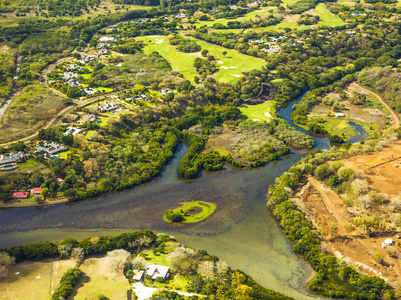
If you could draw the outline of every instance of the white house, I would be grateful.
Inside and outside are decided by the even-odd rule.
[[[62,134],[66,136],[69,134],[72,134],[74,136],[77,134],[79,134],[83,132],[83,130],[75,127],[67,127],[67,131]]]
[[[115,42],[118,40],[113,37],[104,36],[100,38],[99,41],[99,42],[103,43],[108,42]]]
[[[165,266],[156,265],[152,263],[147,263],[145,266],[145,275],[151,276],[153,280],[158,279],[156,278],[160,277],[164,279],[168,279],[169,275],[170,268]]]

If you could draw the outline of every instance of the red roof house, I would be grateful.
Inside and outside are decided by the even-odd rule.
[[[28,193],[22,192],[17,192],[13,193],[13,198],[25,198],[25,200],[28,196]]]
[[[60,183],[64,181],[64,179],[62,178],[57,178],[56,181],[56,183]]]
[[[42,188],[35,188],[31,190],[31,193],[36,194],[40,194],[42,190]]]

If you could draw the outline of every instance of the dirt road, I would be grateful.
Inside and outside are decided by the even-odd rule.
[[[358,87],[364,91],[373,95],[389,110],[391,115],[392,115],[393,122],[392,127],[397,128],[400,126],[400,121],[398,116],[390,107],[382,98],[381,96],[363,87],[356,83],[355,83]]]

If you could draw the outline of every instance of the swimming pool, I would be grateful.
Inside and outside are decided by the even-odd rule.
[[[102,123],[102,121],[98,121],[95,123],[100,124]]]
[[[7,165],[3,167],[3,169],[7,169],[15,167],[15,165]]]
[[[56,155],[53,156],[48,159],[55,159],[59,157]]]

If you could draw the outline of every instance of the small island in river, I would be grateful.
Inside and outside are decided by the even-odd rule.
[[[187,223],[196,223],[201,221],[207,218],[213,214],[216,210],[216,206],[210,202],[200,201],[194,201],[192,202],[186,203],[182,206],[173,210],[167,210],[166,214],[163,216],[163,220],[168,223],[176,222]]]

